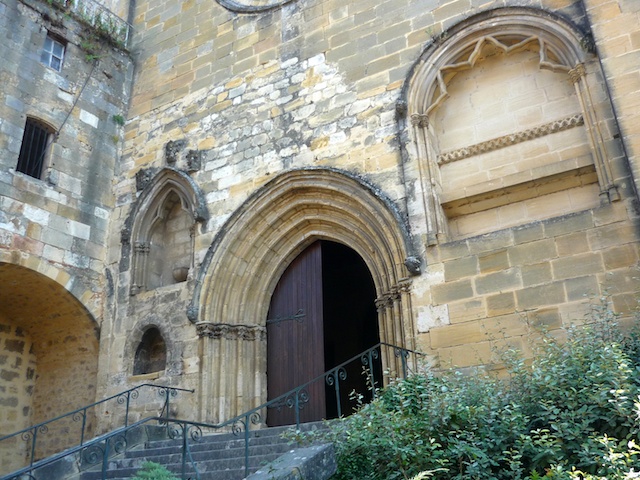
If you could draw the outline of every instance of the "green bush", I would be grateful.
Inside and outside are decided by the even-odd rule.
[[[528,363],[512,351],[503,352],[508,379],[500,380],[479,370],[473,375],[453,371],[436,374],[428,372],[413,376],[379,391],[374,401],[361,407],[356,414],[331,423],[328,439],[335,442],[338,464],[337,480],[386,480],[416,478],[452,479],[574,479],[605,480],[639,478],[633,472],[640,469],[640,450],[636,444],[639,431],[638,404],[640,372],[637,360],[640,343],[636,336],[621,338],[607,320],[587,326],[568,329],[563,343],[543,333],[536,345],[534,359]]]
[[[138,471],[134,477],[132,477],[132,480],[179,480],[172,473],[163,466],[159,464],[154,462],[149,461],[142,464],[142,468]]]

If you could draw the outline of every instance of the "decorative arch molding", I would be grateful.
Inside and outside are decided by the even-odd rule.
[[[354,249],[363,259],[372,273],[378,296],[384,296],[408,276],[420,273],[420,264],[413,252],[409,229],[400,212],[383,193],[359,177],[337,169],[321,168],[306,168],[287,172],[276,177],[253,194],[229,219],[215,238],[204,259],[188,316],[194,322],[207,322],[237,324],[254,324],[265,320],[268,307],[269,297],[281,275],[292,260],[316,239],[327,239],[343,243]],[[267,297],[258,302],[245,301],[253,295]]]
[[[617,200],[619,197],[607,156],[604,124],[608,114],[600,112],[602,99],[594,99],[594,87],[601,72],[594,55],[588,51],[590,37],[565,20],[548,12],[530,8],[507,7],[488,11],[469,18],[453,27],[441,38],[428,45],[410,72],[397,107],[399,124],[403,148],[405,175],[408,186],[413,186],[416,193],[409,208],[413,218],[424,218],[424,224],[413,226],[416,232],[425,234],[427,246],[449,239],[447,216],[443,210],[442,166],[474,156],[485,154],[578,127],[585,128],[585,142],[589,144],[591,160],[579,159],[576,172],[585,172],[591,164],[597,175],[601,203]],[[483,138],[477,143],[441,152],[434,123],[439,111],[450,97],[449,84],[457,75],[474,68],[482,59],[485,47],[508,56],[526,51],[538,53],[538,70],[553,72],[574,85],[577,111],[566,112],[564,117],[548,119],[544,123],[524,127],[520,130],[493,138]],[[469,202],[465,198],[455,199],[465,210]],[[497,195],[478,196],[480,202]]]
[[[166,221],[172,207],[179,205],[182,211],[186,212],[191,220],[191,224],[189,234],[191,238],[189,265],[184,265],[183,269],[192,267],[193,240],[195,233],[195,223],[205,224],[209,217],[204,193],[187,173],[173,168],[164,168],[154,175],[154,170],[145,171],[137,177],[139,185],[143,186],[141,194],[135,203],[125,223],[125,227],[121,234],[124,261],[132,255],[132,280],[131,291],[132,295],[148,288],[149,284],[149,255],[151,251],[152,236],[159,224]],[[126,270],[129,266],[126,260],[121,266],[121,270]],[[181,282],[186,272],[178,273]]]
[[[26,268],[36,274],[42,275],[53,281],[68,292],[85,309],[92,321],[97,326],[99,323],[98,319],[102,318],[102,302],[90,285],[89,285],[78,276],[73,276],[64,270],[59,268],[52,264],[45,261],[39,256],[32,255],[24,251],[0,250],[0,268],[3,264],[13,265]]]
[[[409,230],[401,214],[389,199],[373,186],[357,176],[336,169],[322,168],[309,168],[289,171],[279,175],[254,193],[229,219],[215,238],[203,262],[188,315],[195,322],[198,334],[204,341],[201,371],[202,415],[208,419],[222,420],[257,405],[266,399],[266,320],[272,293],[285,269],[305,248],[318,239],[332,240],[347,245],[360,255],[371,272],[376,291],[381,341],[413,348],[414,329],[410,299],[410,276],[419,274],[420,263],[413,253]],[[225,370],[238,372],[235,378],[229,380]]]
[[[446,84],[457,72],[473,68],[480,57],[481,51],[485,45],[490,44],[508,54],[517,52],[535,43],[539,49],[539,68],[559,72],[568,72],[586,60],[587,53],[582,46],[587,44],[586,37],[572,25],[562,19],[547,12],[524,8],[504,8],[483,13],[473,17],[455,26],[443,41],[431,44],[423,53],[414,66],[405,88],[409,118],[413,115],[428,115],[446,99],[448,95]]]
[[[279,8],[293,1],[294,0],[217,0],[222,7],[236,13],[262,13]]]

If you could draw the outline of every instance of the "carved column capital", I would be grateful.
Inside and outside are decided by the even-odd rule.
[[[150,247],[148,243],[144,242],[135,242],[134,247],[134,252],[137,254],[141,254],[145,255],[149,253],[150,249]]]
[[[586,74],[586,70],[584,64],[580,63],[573,68],[568,71],[568,73],[572,82],[575,83],[579,82],[581,78],[585,76]]]
[[[206,337],[216,339],[224,338],[228,340],[233,340],[262,341],[266,340],[266,327],[255,325],[237,325],[206,322],[198,322],[196,325],[196,330],[199,337]]]
[[[427,115],[425,114],[412,114],[411,117],[411,124],[418,127],[423,128],[427,128],[429,125],[429,120]]]

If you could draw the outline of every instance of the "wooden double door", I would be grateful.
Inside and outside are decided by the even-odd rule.
[[[375,289],[371,275],[365,263],[355,251],[341,244],[318,240],[298,256],[283,274],[272,296],[267,322],[267,361],[268,399],[273,399],[320,376],[325,372],[380,342],[375,306]],[[343,414],[350,414],[356,403],[349,399],[349,392],[356,390],[368,396],[367,379],[362,373],[362,364],[356,361],[346,367],[347,378],[340,382],[341,398],[336,398],[334,387],[327,385],[322,378],[305,387],[300,406],[300,421],[308,422],[337,416],[339,401]],[[269,426],[295,424],[295,411],[283,403],[267,411],[267,422]]]

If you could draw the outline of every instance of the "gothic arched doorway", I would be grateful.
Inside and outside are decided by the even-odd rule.
[[[375,302],[376,294],[372,276],[362,258],[352,249],[342,244],[326,241],[316,241],[305,250],[290,264],[282,275],[272,296],[267,323],[267,366],[268,398],[273,399],[321,375],[326,371],[345,362],[380,342]],[[360,362],[352,362],[345,366],[346,379],[340,381],[340,399],[336,398],[335,390],[321,379],[305,388],[308,398],[300,412],[300,420],[304,422],[337,417],[339,400],[342,413],[351,413],[357,404],[348,394],[353,391],[363,394],[366,402],[371,396]],[[288,408],[273,408],[268,410],[267,423],[272,426],[295,423],[295,412]],[[373,367],[382,370],[379,365]]]

